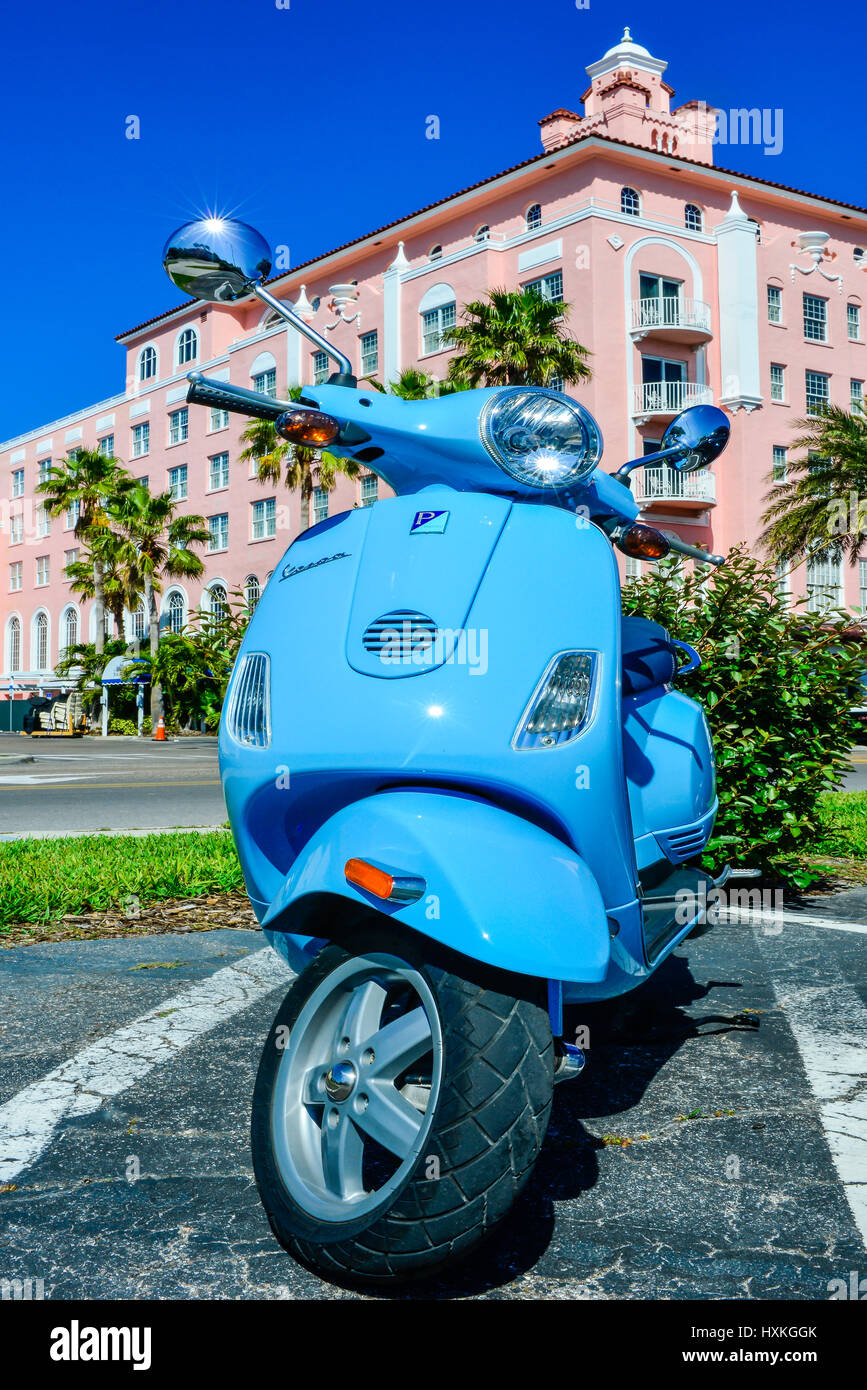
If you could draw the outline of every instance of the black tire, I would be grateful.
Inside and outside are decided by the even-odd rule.
[[[500,990],[504,987],[522,988],[524,982],[511,977],[481,976],[475,981],[427,963],[393,933],[368,932],[359,938],[354,954],[337,945],[327,946],[292,985],[276,1017],[261,1059],[254,1092],[252,1119],[253,1164],[260,1196],[276,1239],[298,1260],[317,1274],[338,1282],[379,1284],[424,1277],[465,1256],[506,1215],[529,1177],[545,1137],[552,1102],[554,1051],[548,1012],[537,1003]],[[294,1026],[304,1005],[330,974],[353,956],[383,950],[411,964],[430,983],[442,1029],[442,1075],[424,1148],[387,1204],[363,1220],[322,1223],[312,1219],[289,1192],[277,1166],[272,1131],[272,1104],[282,1053],[277,1040]]]

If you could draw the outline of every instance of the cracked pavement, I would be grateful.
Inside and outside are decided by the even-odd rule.
[[[393,1298],[668,1299],[828,1299],[828,1282],[865,1267],[864,1245],[850,1204],[864,1192],[865,1070],[863,935],[787,922],[780,934],[729,922],[681,947],[645,986],[622,1000],[569,1011],[568,1028],[590,1027],[589,1065],[580,1079],[557,1088],[548,1139],[530,1184],[500,1232],[461,1268],[431,1285],[381,1295]],[[47,1298],[346,1299],[360,1296],[324,1283],[293,1262],[274,1241],[255,1192],[248,1145],[249,1104],[259,1052],[288,977],[257,932],[218,932],[34,945],[0,953],[4,1006],[0,1032],[0,1112],[15,1119],[0,1153],[17,1175],[1,1178],[2,1277],[44,1279]]]

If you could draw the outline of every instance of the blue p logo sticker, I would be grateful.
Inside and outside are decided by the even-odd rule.
[[[440,534],[444,532],[450,513],[446,510],[428,510],[416,512],[411,528],[411,534],[418,532],[429,534]]]

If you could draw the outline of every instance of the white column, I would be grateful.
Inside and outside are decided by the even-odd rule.
[[[384,339],[383,362],[383,384],[387,386],[398,378],[402,369],[401,335],[402,275],[410,267],[404,251],[404,243],[400,242],[396,257],[384,273],[383,312],[383,331]]]
[[[749,411],[762,404],[758,330],[759,321],[757,247],[756,228],[740,207],[737,192],[733,190],[731,206],[724,220],[716,226],[718,282],[720,313],[719,335],[722,385],[720,403],[732,412],[742,408]]]

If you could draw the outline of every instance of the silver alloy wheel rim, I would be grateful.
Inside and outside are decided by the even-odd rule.
[[[289,1195],[310,1217],[329,1224],[353,1221],[386,1205],[420,1155],[429,1134],[442,1080],[442,1034],[436,1001],[428,983],[418,971],[398,957],[379,953],[351,958],[331,972],[306,1001],[284,1047],[276,1075],[271,1112],[271,1132],[276,1166]],[[365,1185],[372,1152],[384,1153],[396,1167],[380,1184]],[[406,1074],[429,1057],[429,1080]]]

